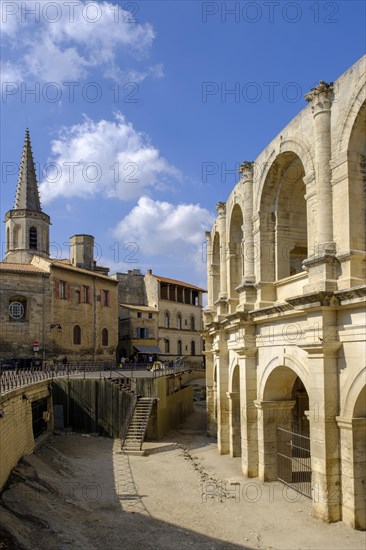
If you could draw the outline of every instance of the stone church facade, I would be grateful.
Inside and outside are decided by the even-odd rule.
[[[51,259],[50,254],[50,242],[49,235],[51,220],[41,209],[37,182],[29,134],[27,130],[23,151],[14,207],[6,213],[6,254],[0,265],[0,361],[7,365],[16,363],[20,366],[29,366],[32,360],[61,360],[65,354],[70,362],[115,362],[118,337],[117,281],[108,276],[108,269],[97,265],[94,259],[94,237],[90,235],[75,235],[70,238],[70,259]]]
[[[362,58],[334,83],[321,82],[304,97],[308,104],[261,153],[254,162],[244,162],[240,169],[240,179],[226,201],[217,204],[218,216],[211,231],[206,233],[208,257],[208,304],[205,314],[208,434],[217,435],[219,452],[241,457],[243,474],[269,482],[277,479],[312,498],[314,516],[330,522],[342,520],[358,529],[366,529],[366,482],[365,249],[366,86],[365,79],[366,58]]]

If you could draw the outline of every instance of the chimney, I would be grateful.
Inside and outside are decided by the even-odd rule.
[[[70,256],[71,262],[73,266],[93,271],[94,269],[94,237],[90,235],[81,234],[70,237]]]
[[[147,272],[147,274],[152,275],[152,269],[148,269]]]

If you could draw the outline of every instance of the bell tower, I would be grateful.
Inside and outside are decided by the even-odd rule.
[[[29,263],[31,258],[35,255],[49,258],[49,236],[50,218],[41,209],[37,180],[30,140],[29,130],[26,131],[24,144],[14,205],[13,209],[7,212],[5,217],[6,229],[6,254],[4,260],[6,262],[21,263]]]

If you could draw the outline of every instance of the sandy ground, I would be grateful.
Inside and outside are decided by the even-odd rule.
[[[215,441],[206,437],[203,404],[197,403],[195,412],[183,425],[161,441],[145,443],[146,456],[128,456],[120,452],[119,442],[107,438],[68,434],[53,435],[43,446],[17,466],[6,490],[0,500],[0,549],[76,550],[117,549],[192,549],[196,550],[239,549],[293,550],[297,549],[342,550],[366,549],[366,534],[352,530],[341,523],[327,525],[311,517],[311,501],[278,483],[265,484],[244,478],[241,473],[240,460],[218,455]]]

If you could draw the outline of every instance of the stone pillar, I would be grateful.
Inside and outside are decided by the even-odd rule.
[[[207,310],[213,310],[213,268],[212,264],[213,260],[213,245],[211,236],[211,232],[207,231],[205,232],[206,242],[207,273],[208,281],[208,288],[207,286],[208,293],[208,297]]]
[[[366,474],[366,418],[345,418],[337,417],[338,426],[340,430],[341,452],[341,461],[342,469],[341,473],[342,481],[342,520],[354,528],[366,530],[366,492],[365,488]]]
[[[239,310],[253,309],[254,304],[256,300],[256,292],[254,287],[255,279],[255,255],[254,240],[253,217],[253,173],[254,163],[245,161],[239,168],[239,172],[242,176],[241,180],[243,187],[244,201],[243,224],[243,274],[242,283],[238,289],[240,300]]]
[[[240,378],[241,414],[241,441],[242,471],[248,477],[258,477],[258,442],[257,409],[254,403],[257,397],[257,376],[256,357],[257,349],[255,346],[255,325],[247,323],[243,327],[243,336],[240,340],[241,347],[235,351],[239,356]]]
[[[311,104],[314,122],[315,155],[317,192],[318,201],[317,224],[319,253],[324,252],[326,250],[334,251],[332,220],[332,200],[331,177],[331,110],[333,95],[333,83],[327,83],[321,80],[319,85],[305,95],[305,99]]]
[[[214,366],[213,355],[212,351],[207,349],[207,347],[211,347],[210,345],[209,338],[205,337],[206,346],[205,356],[206,360],[206,403],[207,425],[207,435],[212,437],[216,437],[217,433],[216,410],[216,394],[215,396],[217,390],[216,383],[214,379]]]
[[[313,510],[315,516],[327,522],[337,521],[341,519],[341,512],[340,473],[339,469],[340,459],[339,431],[337,426],[336,417],[338,412],[339,402],[337,352],[340,346],[339,342],[325,342],[309,346],[300,346],[308,352],[309,376],[310,383],[309,390],[309,406],[310,440],[312,476]]]
[[[264,481],[273,481],[277,479],[277,427],[291,430],[292,413],[291,412],[295,404],[295,400],[276,401],[268,401],[256,400],[255,405],[258,410],[258,443],[259,465],[259,478]]]
[[[317,203],[317,233],[314,252],[304,263],[309,272],[309,282],[304,289],[305,293],[322,290],[337,290],[337,285],[336,281],[337,275],[336,271],[337,263],[335,256],[336,248],[333,238],[333,203],[331,177],[331,109],[333,97],[333,84],[320,81],[319,85],[305,95],[305,99],[311,104],[314,123],[315,161],[315,172]]]
[[[226,226],[226,205],[223,201],[216,204],[216,209],[218,212],[218,223],[220,238],[220,289],[219,300],[227,300],[227,249]]]
[[[220,454],[228,454],[230,450],[229,435],[229,410],[227,394],[228,390],[229,376],[228,351],[226,345],[224,333],[220,333],[220,342],[218,352],[214,354],[214,359],[216,364],[217,374],[217,425],[218,449]]]
[[[241,418],[240,411],[240,392],[227,392],[227,396],[229,404],[230,435],[230,456],[235,457],[241,456],[241,427],[240,422]]]

